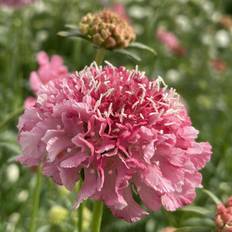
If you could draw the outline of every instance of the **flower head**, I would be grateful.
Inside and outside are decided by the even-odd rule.
[[[217,207],[217,211],[215,220],[217,229],[217,232],[232,232],[232,198],[231,196],[225,204],[219,204]]]
[[[161,78],[150,82],[144,73],[137,70],[128,70],[124,67],[115,67],[109,64],[104,67],[99,67],[94,64],[79,72],[61,79],[52,80],[40,90],[35,106],[27,110],[21,117],[18,125],[19,133],[19,142],[22,148],[23,155],[18,158],[21,163],[29,167],[41,165],[44,175],[49,176],[58,184],[63,185],[71,190],[81,175],[83,179],[83,184],[75,204],[76,207],[87,198],[103,201],[111,210],[115,216],[131,222],[138,220],[148,214],[131,195],[136,194],[140,197],[140,201],[146,208],[156,211],[162,206],[168,210],[173,211],[192,202],[195,197],[195,188],[201,186],[201,174],[197,171],[204,167],[211,155],[211,146],[205,142],[200,143],[195,141],[198,133],[192,126],[185,107],[174,89],[168,90]]]
[[[163,28],[158,28],[157,33],[156,31],[156,36],[161,43],[163,43],[170,52],[176,55],[183,56],[186,52],[185,48],[183,47],[177,37],[172,33],[167,31]]]
[[[63,58],[58,55],[53,55],[50,60],[49,57],[46,52],[42,51],[37,54],[37,61],[39,65],[39,69],[36,71],[31,72],[30,77],[30,86],[34,93],[37,94],[42,85],[46,84],[51,80],[62,78],[66,77],[68,75],[68,71],[66,67],[63,63]],[[24,108],[29,108],[35,105],[36,99],[33,97],[27,97],[24,103]]]
[[[35,1],[33,0],[0,0],[0,5],[5,5],[11,7],[20,7],[31,3]]]
[[[32,90],[36,93],[37,93],[42,84],[43,85],[46,84],[51,80],[62,78],[68,75],[68,71],[66,67],[63,63],[63,58],[58,55],[53,55],[50,60],[48,56],[48,54],[42,51],[37,54],[37,61],[39,65],[39,69],[37,71],[33,71],[30,75],[30,86]]]
[[[119,15],[110,10],[105,10],[95,13],[90,13],[85,16],[81,19],[80,25],[80,29],[81,33],[92,41],[92,42],[101,47],[112,49],[115,48],[127,47],[135,38],[135,33],[133,29],[126,20],[125,20]]]

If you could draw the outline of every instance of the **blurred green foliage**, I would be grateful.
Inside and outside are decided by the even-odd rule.
[[[212,192],[223,201],[232,194],[232,183],[231,179],[232,167],[232,68],[232,42],[232,28],[225,28],[219,22],[221,17],[225,14],[232,14],[232,5],[230,0],[221,1],[217,0],[164,0],[160,1],[148,0],[126,0],[121,2],[125,5],[131,21],[138,35],[137,40],[155,49],[159,55],[155,57],[149,53],[140,51],[139,54],[142,60],[138,65],[140,69],[145,70],[148,76],[153,77],[161,75],[170,87],[176,88],[186,102],[194,126],[201,131],[199,140],[207,140],[213,145],[213,158],[203,171],[203,179],[204,187]],[[31,208],[31,194],[34,182],[34,173],[23,168],[14,162],[14,157],[21,153],[17,143],[17,116],[21,111],[25,97],[32,94],[29,89],[28,80],[30,72],[36,68],[36,53],[42,49],[48,53],[62,55],[69,70],[79,70],[92,61],[95,53],[95,48],[87,42],[79,39],[69,39],[57,36],[57,32],[64,30],[66,24],[78,24],[80,17],[88,12],[101,9],[106,2],[111,5],[112,1],[105,1],[87,0],[83,1],[73,0],[64,1],[56,0],[38,0],[35,4],[15,10],[0,7],[0,156],[0,231],[27,231]],[[129,224],[113,218],[109,210],[105,209],[103,221],[103,232],[129,231],[148,232],[158,231],[165,226],[184,227],[183,231],[214,231],[213,220],[215,209],[215,204],[202,190],[198,190],[198,196],[194,204],[199,208],[191,208],[173,213],[162,211],[154,213],[145,219],[135,224]],[[67,193],[53,184],[44,178],[38,222],[40,232],[51,231],[74,231],[76,220],[75,212],[72,211],[72,203],[75,198],[75,193]],[[176,56],[167,51],[160,43],[155,36],[156,29],[162,25],[177,36],[187,52],[185,56]],[[60,223],[54,225],[49,218],[51,208],[58,205],[67,209],[69,215]],[[132,68],[136,63],[124,55],[108,52],[106,59],[116,65],[124,65]],[[222,59],[226,66],[224,71],[216,71],[211,64],[213,59]],[[87,206],[91,209],[91,203],[87,201]],[[188,230],[188,226],[197,226],[196,228],[192,227]]]

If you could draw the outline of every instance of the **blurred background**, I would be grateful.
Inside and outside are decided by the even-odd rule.
[[[141,70],[146,71],[147,75],[152,78],[160,75],[170,87],[174,87],[183,98],[188,108],[194,126],[201,131],[199,140],[207,140],[213,145],[213,158],[203,171],[204,187],[212,192],[223,201],[232,194],[232,119],[232,4],[231,0],[126,0],[122,1],[98,0],[38,0],[31,4],[16,8],[0,6],[0,173],[0,232],[27,231],[31,210],[31,195],[35,180],[33,172],[22,167],[14,161],[14,157],[20,154],[20,150],[17,144],[17,120],[22,111],[25,98],[32,95],[28,82],[31,71],[37,69],[36,54],[40,51],[46,51],[49,55],[58,54],[64,58],[64,62],[70,71],[79,70],[91,63],[94,58],[96,50],[90,43],[76,38],[69,38],[59,37],[57,33],[65,29],[66,24],[78,25],[81,17],[87,13],[109,7],[121,14],[134,26],[137,34],[137,40],[155,49],[158,55],[154,57],[151,53],[134,51],[142,58],[140,62],[135,61],[124,55],[108,52],[106,56],[107,60],[115,65],[123,65],[129,67],[133,67],[137,64]],[[154,213],[145,219],[135,224],[129,224],[116,219],[105,208],[102,232],[126,231],[151,232],[161,231],[166,226],[181,227],[204,225],[202,231],[215,231],[213,221],[215,210],[215,204],[202,190],[198,190],[198,197],[194,203],[198,210],[179,210],[173,214],[162,211]],[[43,183],[38,221],[38,232],[55,231],[74,231],[76,220],[76,212],[72,210],[72,203],[75,198],[75,193],[70,193],[62,187],[57,187],[48,179],[43,178]],[[87,208],[84,213],[86,232],[89,226],[90,212]],[[175,46],[169,43],[162,37],[162,33],[175,41]],[[86,205],[91,207],[90,202]]]

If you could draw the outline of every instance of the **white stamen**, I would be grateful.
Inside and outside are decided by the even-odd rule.
[[[153,97],[147,97],[147,100],[151,102],[152,106],[154,109],[157,114],[158,112],[158,108],[157,110],[156,104],[152,98]]]
[[[108,117],[112,114],[113,116],[112,108],[112,104],[113,106],[112,102],[111,102],[108,108]]]
[[[127,117],[126,113],[125,115],[124,113],[124,109],[125,111],[124,105],[121,110],[120,119],[121,124],[123,120],[123,117]]]
[[[104,61],[105,63],[113,68],[115,68],[115,66],[112,66],[114,65],[107,61]]]
[[[169,122],[171,123],[166,123],[163,125],[167,126],[174,125],[177,123],[173,122]]]
[[[95,90],[95,92],[98,90],[101,84],[101,82],[99,82],[96,87]],[[98,82],[98,81],[97,80],[97,82]]]
[[[126,91],[124,92],[130,95],[132,95],[134,94],[130,91]]]
[[[132,105],[132,109],[133,109],[139,104],[139,100],[137,101]]]

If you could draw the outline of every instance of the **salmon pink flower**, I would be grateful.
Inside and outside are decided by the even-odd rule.
[[[5,5],[11,7],[20,7],[31,3],[35,1],[33,0],[0,0],[0,5]]]
[[[156,31],[156,36],[161,43],[163,43],[170,52],[176,55],[181,56],[185,55],[186,51],[184,47],[181,44],[177,37],[172,33],[167,31],[163,28],[158,28],[157,33]]]
[[[206,142],[196,142],[198,131],[193,128],[185,107],[174,89],[168,90],[161,78],[151,81],[146,77],[144,73],[137,70],[128,70],[124,67],[115,67],[109,64],[104,67],[98,67],[95,63],[81,71],[63,78],[54,79],[40,89],[35,106],[25,110],[19,121],[19,141],[23,154],[17,159],[24,165],[30,167],[41,165],[44,175],[49,176],[58,184],[66,186],[70,191],[80,178],[83,178],[83,184],[75,202],[75,207],[88,198],[103,201],[111,210],[115,216],[133,223],[147,215],[147,211],[133,198],[134,193],[139,196],[142,204],[148,209],[156,212],[162,206],[167,210],[172,211],[191,203],[195,197],[195,187],[201,187],[201,175],[198,170],[205,166],[211,155],[211,146]]]
[[[68,73],[66,66],[64,66],[62,57],[61,57],[57,55],[53,55],[50,60],[48,56],[44,51],[42,51],[37,54],[37,60],[40,67],[37,71],[33,71],[30,75],[30,86],[32,90],[36,93],[39,89],[41,85],[47,84],[50,80],[52,80],[65,77]]]
[[[58,55],[53,55],[50,60],[49,57],[46,52],[42,51],[37,54],[37,61],[39,65],[39,69],[36,71],[31,72],[29,83],[30,81],[30,86],[34,93],[37,94],[41,86],[46,84],[51,80],[62,78],[66,77],[68,75],[68,71],[66,67],[67,66],[64,66],[62,57]],[[33,107],[36,101],[37,100],[33,97],[29,97],[25,100],[24,105],[25,108]]]

